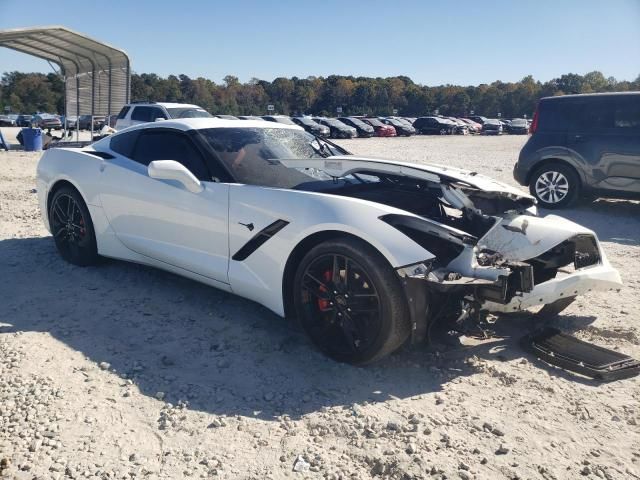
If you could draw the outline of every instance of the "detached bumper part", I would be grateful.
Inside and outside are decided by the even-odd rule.
[[[608,381],[627,378],[640,374],[640,362],[624,354],[588,343],[553,328],[547,328],[523,338],[521,344],[524,349],[547,363],[593,378]]]
[[[537,285],[528,293],[524,293],[520,296],[516,296],[507,304],[485,301],[482,305],[482,309],[492,312],[511,312],[523,310],[534,306],[548,304],[562,298],[581,295],[591,291],[616,291],[621,288],[622,282],[619,273],[607,263],[582,269],[563,277],[555,278]]]

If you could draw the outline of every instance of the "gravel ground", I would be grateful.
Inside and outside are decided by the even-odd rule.
[[[37,154],[0,153],[0,478],[226,478],[230,479],[303,478],[349,479],[389,478],[509,479],[640,478],[640,378],[602,384],[544,365],[521,351],[516,342],[533,321],[531,317],[504,318],[496,327],[499,335],[487,342],[466,341],[464,346],[408,348],[373,366],[361,369],[333,363],[315,351],[299,330],[256,304],[157,270],[112,260],[94,268],[78,268],[62,262],[42,225],[33,188]],[[637,301],[640,296],[640,204],[634,201],[600,201],[561,212],[565,216],[596,230],[613,265],[621,270],[626,286],[618,295],[593,294],[574,303],[558,322],[581,338],[640,357],[640,334]],[[455,137],[356,140],[340,142],[354,153],[467,167],[511,183],[511,168],[525,137]]]

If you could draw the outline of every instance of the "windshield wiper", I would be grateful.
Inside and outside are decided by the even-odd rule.
[[[326,158],[332,155],[325,143],[322,142],[319,137],[316,136],[314,140],[317,142],[318,146],[317,148],[313,143],[313,141],[309,144],[318,154],[324,158]]]

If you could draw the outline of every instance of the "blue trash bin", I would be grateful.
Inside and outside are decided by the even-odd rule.
[[[42,151],[43,142],[42,135],[42,130],[38,128],[25,128],[21,130],[25,151]]]

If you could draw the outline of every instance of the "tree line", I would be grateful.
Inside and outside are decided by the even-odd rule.
[[[330,75],[326,77],[289,78],[279,77],[270,82],[254,78],[243,84],[236,76],[227,75],[221,84],[201,77],[193,79],[185,75],[170,75],[164,78],[152,73],[133,74],[131,80],[131,93],[133,101],[165,101],[197,104],[214,114],[249,115],[267,115],[267,105],[274,105],[274,113],[291,115],[308,113],[336,117],[339,107],[344,115],[392,115],[395,111],[402,116],[417,116],[437,113],[459,117],[473,112],[495,118],[499,113],[506,118],[531,116],[540,97],[579,93],[640,90],[640,76],[633,81],[626,81],[604,76],[600,71],[594,71],[583,75],[568,73],[546,82],[537,81],[530,75],[517,82],[496,82],[474,86],[441,85],[427,86],[417,84],[405,76],[381,78]],[[53,74],[6,72],[0,81],[0,110],[4,113],[7,106],[15,113],[49,112],[62,114],[64,110],[63,83],[60,76]]]

